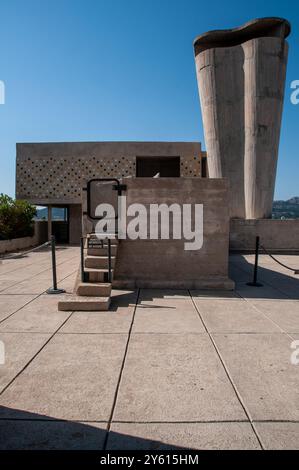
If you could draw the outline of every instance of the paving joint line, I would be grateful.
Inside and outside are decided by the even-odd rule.
[[[55,331],[42,346],[31,358],[25,365],[13,378],[0,392],[0,397],[9,387],[26,369],[40,353],[49,343],[53,338],[56,334],[64,325],[74,313],[74,311],[72,311],[62,324],[58,327]]]
[[[136,300],[132,317],[131,322],[130,328],[128,333],[126,345],[123,358],[119,375],[116,388],[115,391],[113,402],[109,419],[105,438],[103,446],[103,450],[106,450],[110,431],[117,400],[121,381],[123,374],[124,369],[128,351],[130,341],[134,322],[136,312],[140,293],[140,289],[138,289]]]
[[[129,420],[113,420],[111,424],[221,424],[238,423],[251,424],[247,419],[223,420],[219,420],[196,420],[192,421],[188,420],[177,421],[170,421],[168,420],[164,421],[158,420],[154,421],[148,420],[149,421]],[[108,424],[108,421],[103,420],[81,419],[76,419],[54,418],[49,417],[39,418],[5,417],[0,417],[0,421],[14,421],[37,422],[48,422],[87,423],[97,423]],[[278,420],[270,419],[266,420],[258,419],[254,419],[253,422],[257,424],[263,423],[268,423],[277,424],[284,423],[299,424],[299,420],[288,420],[282,419]]]
[[[291,300],[297,300],[295,299],[294,299],[287,294],[286,293],[275,286],[268,281],[263,278],[260,279],[269,287],[273,289],[278,291],[278,292],[282,294],[287,298]],[[246,270],[241,267],[238,268],[243,272],[247,274],[249,274]],[[261,267],[264,269],[268,269],[269,271],[269,268],[265,268],[262,266],[258,266]],[[246,282],[247,281],[244,281],[244,285]],[[294,278],[291,278],[289,275],[290,279],[292,279]],[[244,298],[240,295],[239,293],[240,297]],[[283,298],[282,300],[284,300]]]
[[[36,296],[21,307],[7,316],[7,317],[1,320],[0,319],[0,324],[7,320],[12,316],[34,301],[40,297],[45,294],[46,290],[45,290],[39,294],[21,294],[24,295],[36,295]],[[75,270],[74,272],[68,275],[60,281],[58,281],[58,284],[74,274]],[[6,295],[11,295],[13,296],[15,294],[8,294]],[[20,293],[19,295],[21,295]]]
[[[280,329],[281,330],[280,332],[268,333],[269,334],[283,334],[287,336],[291,339],[295,339],[290,335],[292,334],[287,333],[281,326],[269,317],[268,317],[266,313],[263,312],[257,307],[253,304],[251,306],[253,308],[259,313],[272,323],[274,325]],[[243,299],[250,305],[251,301],[245,298]],[[266,334],[265,332],[264,334]]]
[[[49,270],[52,271],[51,265],[46,269],[45,269],[40,272],[33,275],[33,276],[26,279],[24,279],[15,283],[10,286],[0,290],[0,293],[4,293],[5,295],[5,291],[14,287],[23,282],[28,281],[31,279],[33,279],[43,273]],[[61,262],[56,264],[56,266],[59,266],[65,263],[65,261],[63,261]],[[73,259],[77,258],[77,255],[76,257],[74,256],[68,261],[70,261]],[[7,295],[15,295],[13,294],[8,292]],[[62,281],[57,281],[60,282]],[[33,293],[32,295],[34,295]]]
[[[282,333],[289,337],[289,338],[293,340],[295,339],[292,335],[295,333],[289,333],[284,330],[281,326],[268,316],[268,315],[253,304],[254,300],[244,297],[238,292],[237,293],[238,295],[253,308],[262,315],[274,325],[280,329]],[[286,296],[287,296],[287,299],[280,299],[283,300],[291,300],[296,301],[296,299],[294,299],[289,296],[279,289],[270,283],[269,283],[262,278],[262,281],[268,286],[275,290],[276,290]],[[246,271],[244,270],[240,267],[239,269],[244,272]],[[277,300],[275,299],[265,299],[268,300]],[[264,300],[262,299],[255,299],[258,300]]]
[[[265,448],[257,431],[255,427],[252,419],[249,412],[246,407],[240,394],[230,374],[223,358],[222,357],[218,348],[203,319],[199,309],[194,301],[189,290],[189,294],[200,319],[201,320],[208,335],[213,345],[217,355],[232,386],[238,399],[241,406],[251,425],[253,431],[262,450],[266,449]]]

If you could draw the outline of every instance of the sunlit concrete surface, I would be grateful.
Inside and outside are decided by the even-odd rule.
[[[110,312],[57,312],[58,296],[45,294],[51,284],[51,256],[47,249],[16,259],[3,261],[0,265],[0,338],[5,344],[5,364],[0,366],[0,449],[174,449],[181,448],[206,449],[299,449],[299,365],[291,364],[292,342],[299,339],[299,276],[277,264],[267,256],[260,256],[259,280],[264,287],[249,287],[246,283],[252,279],[253,255],[231,255],[230,260],[230,276],[236,283],[236,291],[143,289],[134,291],[114,290]],[[75,247],[59,247],[57,251],[58,286],[66,290],[65,296],[70,295],[79,264],[79,249]],[[278,255],[279,261],[299,269],[299,256]]]

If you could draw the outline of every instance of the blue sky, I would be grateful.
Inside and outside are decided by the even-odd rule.
[[[299,194],[299,164],[298,160],[299,126],[299,105],[295,106],[290,103],[290,82],[299,78],[299,1],[241,1],[160,0],[0,0],[1,29],[0,79],[6,83],[6,104],[0,106],[0,191],[13,195],[15,190],[15,142],[130,140],[197,140],[204,141],[194,62],[192,42],[197,35],[208,30],[235,27],[253,18],[267,16],[279,16],[287,18],[292,24],[286,92],[275,197],[285,199]]]

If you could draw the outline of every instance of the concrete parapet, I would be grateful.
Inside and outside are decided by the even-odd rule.
[[[255,248],[255,240],[256,236],[260,236],[260,240],[267,250],[271,252],[288,252],[299,253],[299,219],[286,220],[266,219],[249,220],[231,219],[230,224],[230,251],[253,251]]]
[[[132,287],[191,288],[234,289],[234,283],[228,277],[228,260],[229,226],[227,181],[223,179],[179,178],[132,178],[124,180],[126,184],[127,206],[137,203],[146,206],[150,204],[180,204],[203,204],[203,245],[199,250],[186,251],[184,245],[185,240],[172,239],[160,240],[147,239],[127,240],[120,240],[119,243],[114,275],[113,286],[132,288]]]

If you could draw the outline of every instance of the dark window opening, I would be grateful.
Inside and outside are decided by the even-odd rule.
[[[180,177],[180,157],[136,157],[136,177],[153,177],[159,173],[159,177]]]
[[[201,162],[201,177],[206,178],[207,178],[207,159],[206,157],[202,157]]]

